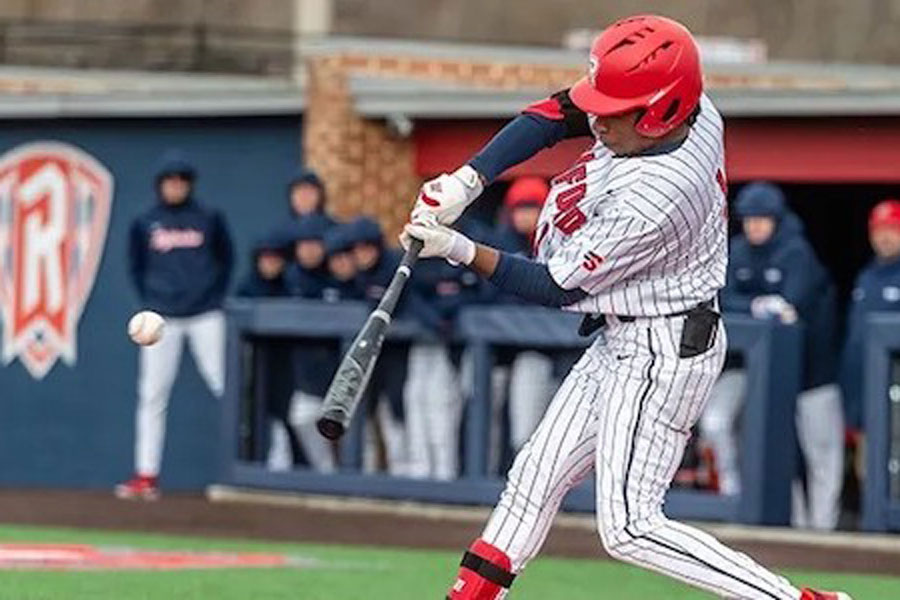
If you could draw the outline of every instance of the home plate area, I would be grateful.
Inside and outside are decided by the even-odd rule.
[[[126,548],[109,548],[86,545],[0,543],[0,570],[175,570],[232,568],[254,568],[312,566],[303,564],[314,561],[274,554],[239,553],[207,553],[180,551],[157,551]]]

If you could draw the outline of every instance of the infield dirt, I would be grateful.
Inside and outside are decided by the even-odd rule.
[[[481,523],[474,519],[439,518],[355,511],[245,503],[217,503],[196,494],[171,494],[156,502],[147,503],[116,500],[111,493],[96,491],[4,490],[0,492],[0,521],[11,524],[25,524],[237,538],[419,548],[464,549],[480,531]],[[858,544],[853,547],[838,547],[805,543],[725,538],[726,542],[765,564],[780,567],[861,573],[900,574],[900,552]],[[569,557],[604,557],[598,537],[586,527],[555,526],[542,554]]]

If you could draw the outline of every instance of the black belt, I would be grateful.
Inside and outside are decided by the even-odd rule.
[[[715,305],[714,300],[708,300],[699,304],[694,307],[670,314],[660,315],[664,318],[672,318],[685,316],[697,309],[714,309]],[[634,322],[639,317],[631,316],[621,316],[615,315],[615,318],[621,322],[626,323]]]
[[[579,335],[585,337],[589,336],[606,324],[606,315],[601,314],[597,316],[585,315],[579,327],[578,331]],[[673,318],[685,316],[697,309],[715,309],[715,301],[711,299],[699,304],[691,308],[665,315],[659,315],[663,318]],[[620,322],[625,323],[632,323],[640,317],[624,315],[610,315]]]

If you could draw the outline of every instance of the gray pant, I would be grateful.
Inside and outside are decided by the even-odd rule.
[[[799,442],[806,466],[807,478],[806,495],[799,481],[794,482],[792,497],[792,522],[795,526],[819,529],[834,529],[837,525],[843,478],[844,444],[844,425],[839,386],[831,384],[804,391],[798,395],[795,419]],[[746,393],[747,381],[746,370],[732,369],[724,372],[714,386],[710,399],[700,422],[702,438],[711,445],[715,453],[720,480],[720,489],[723,494],[738,494],[741,488],[735,430],[735,423],[740,413]]]

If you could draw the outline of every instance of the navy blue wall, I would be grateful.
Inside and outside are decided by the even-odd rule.
[[[239,256],[233,283],[246,269],[250,241],[287,215],[285,182],[300,160],[300,120],[296,117],[267,117],[263,118],[145,119],[6,121],[0,131],[0,154],[22,143],[53,139],[77,145],[98,159],[113,173],[115,189],[108,235],[97,279],[80,321],[78,332],[78,360],[74,369],[59,361],[42,381],[35,381],[17,361],[0,370],[0,485],[46,485],[76,487],[106,487],[129,475],[132,467],[137,348],[125,336],[125,323],[139,306],[126,278],[127,231],[133,217],[153,202],[152,173],[159,155],[169,147],[182,147],[198,167],[197,196],[206,203],[220,207],[226,214]],[[200,488],[214,477],[219,412],[190,360],[184,361],[172,396],[162,478],[166,488]]]

